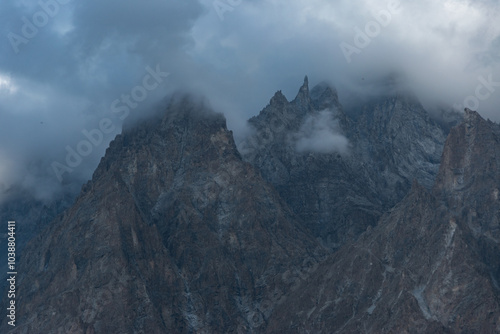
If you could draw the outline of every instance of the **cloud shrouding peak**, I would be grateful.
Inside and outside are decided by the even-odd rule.
[[[446,104],[458,108],[469,107],[496,121],[500,121],[500,44],[499,5],[497,1],[450,0],[440,1],[389,0],[361,1],[296,0],[244,1],[214,0],[182,1],[178,0],[120,1],[27,0],[20,2],[3,2],[0,6],[0,121],[0,182],[5,188],[17,183],[28,189],[42,189],[40,197],[62,186],[50,165],[55,161],[65,164],[69,148],[84,153],[83,141],[89,141],[85,134],[110,124],[114,125],[81,161],[64,174],[66,182],[81,182],[90,177],[110,140],[120,131],[123,113],[115,112],[117,108],[128,108],[130,113],[142,113],[154,106],[166,95],[180,89],[207,96],[214,108],[225,113],[230,127],[237,133],[245,128],[245,121],[264,107],[273,91],[282,90],[285,95],[293,96],[305,73],[319,81],[327,80],[336,86],[340,99],[377,94],[384,90],[377,83],[391,73],[401,73],[406,87],[414,92],[426,106]],[[157,85],[148,76],[148,69],[157,69],[170,75]],[[347,44],[357,49],[347,60],[341,46]],[[311,134],[305,143],[313,146],[315,135]],[[329,141],[341,140],[332,135]],[[325,129],[311,127],[321,133]]]

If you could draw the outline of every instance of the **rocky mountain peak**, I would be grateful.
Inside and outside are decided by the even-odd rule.
[[[393,206],[407,194],[414,179],[427,188],[431,188],[438,170],[442,149],[446,136],[443,129],[431,119],[426,111],[413,95],[404,93],[388,96],[368,102],[357,116],[344,112],[336,91],[332,86],[324,82],[317,85],[308,93],[307,79],[299,90],[298,98],[290,103],[279,95],[272,98],[282,102],[267,106],[260,115],[249,120],[255,131],[244,143],[243,157],[259,169],[264,177],[275,186],[289,205],[311,228],[315,236],[323,240],[325,245],[335,248],[347,241],[354,239],[369,226],[374,225],[383,211]]]
[[[18,320],[14,333],[50,332],[73,333],[151,333],[256,331],[264,325],[273,310],[304,272],[303,267],[314,266],[325,252],[304,228],[278,194],[250,164],[243,162],[236,148],[231,132],[226,129],[224,117],[186,98],[171,102],[166,111],[128,127],[111,144],[90,182],[83,189],[72,208],[54,222],[27,246],[19,265],[20,276],[18,289],[23,292],[17,301],[24,306],[17,311]],[[0,321],[0,332],[7,332],[6,318]]]
[[[310,104],[309,83],[307,75],[306,75],[303,83],[299,90],[298,94],[295,98],[291,103],[297,106],[297,107],[306,111],[309,111],[311,108]]]
[[[299,88],[299,92],[294,100],[289,102],[281,90],[277,91],[271,99],[268,105],[260,112],[258,117],[251,117],[250,124],[259,120],[267,123],[279,124],[280,133],[282,129],[293,130],[297,131],[305,117],[319,111],[328,110],[332,111],[337,118],[344,118],[341,105],[338,98],[337,91],[330,85],[324,82],[314,86],[310,92],[308,78],[306,75],[303,85]]]
[[[300,89],[300,91],[303,91],[308,92],[309,90],[309,83],[307,74],[304,78],[303,84]]]
[[[199,154],[200,150],[213,153],[212,158],[217,160],[219,155],[231,153],[230,155],[240,156],[232,136],[232,132],[227,130],[225,117],[221,114],[215,112],[200,102],[194,102],[191,96],[184,96],[173,99],[169,104],[166,111],[157,113],[146,119],[126,124],[122,133],[115,138],[111,143],[94,174],[93,179],[98,179],[102,175],[107,176],[114,165],[127,179],[143,178],[146,171],[155,172],[147,175],[148,179],[157,174],[158,167],[165,164],[164,150],[167,140],[170,144],[168,171],[174,172],[193,161]],[[144,161],[139,161],[135,154],[143,155],[144,150],[148,153]],[[142,174],[138,172],[138,164],[143,166]]]
[[[282,109],[285,105],[289,103],[288,101],[282,92],[279,89],[271,99],[270,101],[270,105],[276,108]]]
[[[487,168],[488,172],[493,174],[497,165],[496,160],[500,153],[498,147],[487,143],[494,143],[500,141],[500,127],[498,124],[486,121],[478,113],[467,108],[465,111],[463,122],[459,125],[451,129],[450,134],[447,139],[443,153],[441,164],[435,187],[439,191],[445,191],[448,193],[457,192],[462,198],[464,194],[463,190],[468,188],[471,183],[477,181],[477,175],[482,175],[486,172],[485,168]],[[484,179],[485,183],[480,186],[489,187],[493,184]]]
[[[330,86],[327,82],[322,82],[313,87],[310,93],[310,97],[317,110],[332,109],[339,109],[340,104],[338,96],[336,89]]]
[[[129,118],[124,126],[124,132],[142,127],[147,127],[159,130],[162,128],[165,130],[171,127],[185,128],[189,129],[203,124],[207,127],[217,129],[222,128],[226,128],[226,120],[223,114],[215,112],[208,106],[206,101],[188,94],[182,95],[174,95],[169,101],[166,110],[159,111],[142,119],[137,119]]]
[[[470,126],[472,126],[477,123],[483,121],[485,120],[481,117],[477,111],[474,111],[468,108],[465,108],[464,111],[464,121]]]

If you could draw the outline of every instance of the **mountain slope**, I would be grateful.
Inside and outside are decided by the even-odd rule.
[[[280,307],[273,317],[267,332],[289,332],[342,333],[346,332],[389,333],[463,333],[492,333],[500,331],[500,303],[497,273],[498,264],[497,218],[500,207],[496,196],[500,173],[496,163],[500,149],[498,138],[500,126],[484,120],[475,112],[466,111],[465,122],[452,130],[446,142],[439,174],[432,192],[415,183],[407,197],[382,218],[377,226],[363,234],[358,241],[341,249],[323,264],[304,285],[304,289],[292,292],[289,298],[291,307]]]
[[[90,182],[83,189],[74,206],[29,244],[20,261],[18,325],[12,333],[30,333],[37,331],[48,333],[94,333],[227,332],[231,330],[249,332],[262,326],[273,310],[290,290],[325,253],[305,231],[278,195],[259,175],[252,166],[242,161],[223,117],[184,98],[171,103],[166,113],[127,130],[112,142]],[[5,333],[8,328],[4,318],[0,329]]]
[[[42,231],[55,217],[71,206],[76,195],[69,192],[60,195],[51,201],[43,201],[34,197],[28,191],[15,188],[11,188],[7,194],[8,198],[0,204],[0,221],[6,223],[9,221],[16,221],[15,235],[16,239],[16,253],[20,255],[28,242]],[[7,261],[0,263],[1,282],[0,287],[1,296],[4,296],[3,290],[7,284]],[[8,237],[7,233],[8,231],[6,227],[0,236],[0,245],[1,249],[7,249]]]

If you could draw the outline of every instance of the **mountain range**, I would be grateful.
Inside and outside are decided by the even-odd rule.
[[[499,249],[500,125],[483,119],[476,111],[429,113],[410,92],[398,92],[373,99],[354,108],[343,108],[335,88],[323,82],[310,89],[307,76],[296,97],[290,102],[279,90],[259,114],[249,120],[250,134],[236,144],[223,116],[190,96],[174,96],[167,107],[147,119],[128,125],[111,143],[93,175],[71,205],[69,199],[52,206],[50,213],[21,252],[18,271],[16,327],[9,326],[5,316],[0,323],[1,333],[475,333],[500,332],[500,264]],[[2,212],[19,221],[22,214],[16,208],[3,206]]]

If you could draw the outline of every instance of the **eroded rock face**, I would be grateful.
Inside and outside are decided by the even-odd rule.
[[[54,222],[27,247],[19,264],[18,301],[17,325],[12,333],[198,333],[247,332],[258,331],[291,288],[302,281],[325,253],[303,229],[273,188],[265,182],[250,164],[243,162],[221,115],[207,111],[185,98],[172,103],[166,113],[126,131],[112,142],[90,182],[83,189],[74,206]],[[2,333],[9,328],[3,318]]]
[[[359,110],[346,112],[339,101],[336,91],[327,84],[319,84],[309,92],[307,76],[294,101],[288,102],[281,92],[277,92],[267,107],[248,122],[256,131],[238,146],[244,158],[260,170],[265,179],[272,183],[294,212],[304,221],[315,237],[331,249],[337,249],[346,242],[353,241],[369,226],[374,226],[383,213],[401,200],[411,188],[412,180],[416,179],[427,188],[431,188],[439,168],[439,162],[446,136],[447,129],[435,122],[415,99],[408,95],[395,95],[370,102]],[[313,126],[312,135],[306,131]]]
[[[452,129],[443,153],[442,164],[439,175],[436,181],[435,193],[444,198],[450,210],[456,215],[461,226],[467,233],[469,242],[479,253],[483,261],[489,267],[488,271],[496,287],[500,281],[500,205],[499,197],[500,181],[500,125],[483,119],[477,112],[466,109],[464,122],[458,127]]]
[[[365,232],[358,241],[341,249],[319,268],[302,289],[292,292],[289,298],[291,307],[280,307],[273,316],[267,330],[271,333],[289,332],[340,333],[358,332],[383,333],[494,333],[500,331],[500,304],[498,284],[498,242],[495,236],[498,231],[496,218],[500,209],[496,195],[499,180],[500,170],[496,164],[500,150],[498,125],[484,120],[476,112],[466,111],[465,122],[452,130],[447,140],[443,155],[443,161],[434,189],[430,191],[415,183],[409,194],[379,221],[378,226]]]
[[[413,99],[403,96],[387,97],[356,113],[344,113],[333,88],[322,84],[309,91],[307,79],[292,103],[278,92],[259,116],[251,120],[258,134],[238,151],[223,117],[186,98],[174,99],[165,112],[126,129],[111,144],[93,176],[71,208],[58,217],[25,248],[18,266],[17,326],[13,329],[1,318],[0,332],[18,333],[468,333],[500,332],[499,261],[500,125],[483,120],[477,113],[467,110],[463,123],[451,130],[443,150],[441,144],[446,129],[434,122]],[[314,139],[319,131],[335,145],[334,151]],[[329,254],[316,239],[337,250]],[[442,150],[442,164],[436,157]]]

